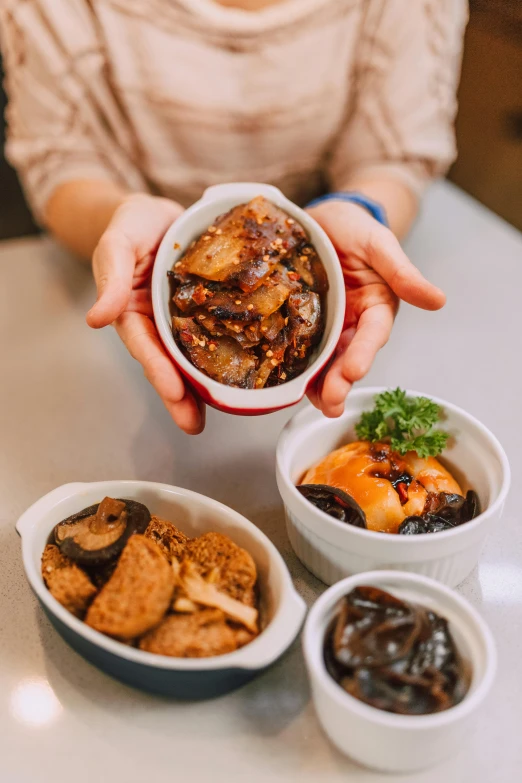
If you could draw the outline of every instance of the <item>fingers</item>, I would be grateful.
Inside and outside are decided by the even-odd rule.
[[[352,384],[345,377],[343,371],[343,360],[346,352],[356,332],[355,328],[351,328],[344,331],[341,337],[336,350],[336,357],[331,365],[324,374],[320,377],[309,391],[308,396],[313,405],[322,411],[325,416],[334,418],[340,416],[344,409],[344,403]]]
[[[187,390],[179,373],[164,350],[153,323],[147,316],[136,312],[126,312],[116,320],[115,327],[130,353],[143,367],[145,375],[160,397],[176,424],[188,434],[198,434],[203,430],[205,421],[202,409],[192,393]]]
[[[354,382],[362,379],[368,372],[378,352],[388,341],[393,326],[394,316],[394,308],[388,304],[379,304],[366,309],[360,317],[356,330],[349,330],[343,334],[337,350],[337,357],[325,376],[322,384],[322,388],[316,392],[316,402],[326,416],[335,418],[342,414],[346,398]]]
[[[143,285],[149,277],[156,249],[168,228],[183,211],[180,205],[170,200],[142,194],[134,194],[123,201],[115,212],[107,229],[101,238],[93,255],[93,271],[97,287],[98,295],[97,301],[87,315],[87,323],[94,328],[101,328],[115,321],[127,307],[133,285]]]
[[[368,373],[379,350],[387,343],[392,330],[394,319],[394,312],[392,306],[385,304],[379,304],[365,310],[360,317],[355,334],[342,357],[342,367],[343,375],[352,383],[361,379]]]
[[[135,257],[134,250],[124,233],[108,230],[102,237],[94,252],[93,259],[93,271],[98,293],[97,301],[87,314],[87,324],[94,328],[101,328],[114,322],[121,314],[127,305],[131,294],[135,263]]]
[[[410,261],[393,233],[383,226],[375,224],[370,232],[366,245],[367,261],[373,268],[388,284],[395,294],[403,300],[415,306],[428,310],[437,310],[444,306],[446,299],[442,290],[428,281]]]
[[[429,282],[410,261],[392,231],[376,221],[362,208],[355,205],[332,202],[310,210],[311,214],[322,226],[328,234],[338,251],[349,259],[354,257],[378,273],[401,299],[422,309],[437,310],[445,305],[445,296],[441,289]]]

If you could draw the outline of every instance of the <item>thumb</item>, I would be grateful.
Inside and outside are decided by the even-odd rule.
[[[93,328],[101,328],[114,322],[126,308],[130,298],[136,260],[134,250],[124,233],[114,230],[108,230],[102,237],[93,254],[93,272],[97,288],[97,300],[86,316],[87,324]]]

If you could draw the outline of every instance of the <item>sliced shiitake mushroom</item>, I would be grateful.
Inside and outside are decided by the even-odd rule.
[[[133,533],[144,533],[150,521],[150,514],[146,506],[136,501],[110,498],[106,497],[98,504],[90,506],[60,522],[54,529],[54,541],[59,547],[62,554],[79,564],[87,566],[103,565],[113,560],[120,554],[129,538]]]
[[[356,501],[352,497],[342,490],[338,488],[320,484],[305,484],[297,486],[297,490],[311,503],[324,512],[344,523],[363,528],[367,527],[365,514],[363,510]]]

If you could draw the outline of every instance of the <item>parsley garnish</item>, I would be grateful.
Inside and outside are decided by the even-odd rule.
[[[416,451],[419,457],[437,456],[445,449],[449,434],[441,430],[432,429],[440,417],[440,407],[427,397],[407,398],[405,390],[397,389],[383,392],[375,397],[375,406],[373,410],[363,413],[355,429],[359,440],[390,442],[392,449],[403,455],[409,451]]]

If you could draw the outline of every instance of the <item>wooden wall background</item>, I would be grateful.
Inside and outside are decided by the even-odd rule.
[[[522,0],[470,0],[471,15],[466,37],[459,101],[460,107],[457,122],[459,157],[449,174],[450,179],[507,220],[522,230]],[[0,239],[32,233],[37,230],[26,206],[15,174],[2,157],[5,129],[0,121]],[[5,97],[0,89],[0,113],[5,109]]]
[[[522,0],[471,0],[471,15],[466,37],[461,83],[459,91],[459,112],[456,125],[459,150],[459,156],[448,177],[490,208],[522,230]]]

